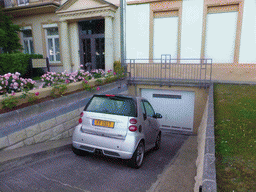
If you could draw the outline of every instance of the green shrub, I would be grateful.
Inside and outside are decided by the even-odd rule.
[[[0,103],[2,103],[2,108],[4,109],[8,108],[6,109],[11,109],[17,106],[18,102],[18,98],[13,96],[14,95],[7,96],[9,95],[4,95],[4,100]]]
[[[43,58],[43,56],[38,54],[31,54],[17,53],[13,53],[11,54],[0,54],[0,74],[3,75],[9,73],[14,73],[18,72],[22,75],[20,76],[26,76],[31,68],[31,64],[30,63],[32,58]],[[33,76],[40,76],[42,72],[43,73],[42,69],[33,69]]]
[[[125,77],[125,73],[124,75],[125,70],[124,67],[121,66],[121,62],[119,61],[114,61],[114,72],[116,73],[117,77],[117,78],[121,78]]]

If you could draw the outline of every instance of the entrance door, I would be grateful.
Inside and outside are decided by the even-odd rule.
[[[105,39],[103,38],[95,38],[95,68],[98,69],[105,69],[105,50],[104,52],[105,48]]]
[[[100,19],[102,20],[94,20],[79,22],[80,40],[80,53],[81,63],[84,67],[84,69],[89,71],[92,69],[105,69],[105,51],[104,24],[104,19]]]

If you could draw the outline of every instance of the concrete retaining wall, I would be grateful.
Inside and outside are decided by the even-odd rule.
[[[195,184],[194,191],[196,192],[200,191],[205,192],[216,192],[217,190],[216,176],[215,159],[215,148],[214,125],[214,114],[213,85],[211,85],[209,91],[209,95],[208,100],[206,105],[201,123],[198,130],[198,157],[196,162],[197,170],[197,174],[195,178],[196,183]]]
[[[6,150],[12,149],[25,146],[31,145],[37,143],[43,142],[49,140],[55,140],[64,138],[72,136],[72,133],[74,128],[78,123],[79,115],[83,108],[81,108],[70,112],[53,118],[46,121],[41,122],[28,127],[21,130],[13,133],[4,137],[0,138],[0,149],[3,148]]]
[[[90,97],[94,94],[98,94],[102,93],[107,94],[117,94],[127,90],[126,81],[120,81],[101,86],[99,91],[87,92],[89,91],[84,91],[66,96],[56,99],[28,107],[0,115],[0,149],[7,150],[42,142],[49,140],[54,140],[63,138],[71,136],[74,128],[78,123],[79,115],[88,101]]]

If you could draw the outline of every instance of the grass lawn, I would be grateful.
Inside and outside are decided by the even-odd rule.
[[[235,85],[215,84],[214,89],[215,117],[215,131],[216,153],[216,160],[217,182],[218,191],[223,192],[238,192],[236,191],[252,192],[256,192],[256,85]]]

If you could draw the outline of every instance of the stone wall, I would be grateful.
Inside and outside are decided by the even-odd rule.
[[[198,132],[198,157],[196,162],[197,170],[197,174],[195,178],[195,184],[194,191],[196,192],[200,191],[205,192],[216,192],[217,190],[216,176],[215,159],[215,148],[214,125],[214,112],[213,87],[213,83],[210,87],[208,100],[205,108],[204,113]]]
[[[65,138],[72,136],[73,131],[74,127],[78,124],[79,115],[83,109],[84,108],[80,108],[59,116],[53,118],[36,124],[30,126],[22,130],[13,133],[2,138],[0,138],[0,149],[4,147],[4,150],[8,150],[16,148],[34,144],[42,142],[49,140],[55,140]]]
[[[122,92],[127,91],[126,81],[122,80],[101,86],[99,91],[91,91],[93,92],[84,91],[65,96],[49,101],[14,111],[8,113],[0,114],[0,150],[7,150],[42,142],[49,140],[55,140],[68,137],[72,135],[73,130],[78,123],[79,115],[82,111],[92,95],[95,94],[118,94]]]

